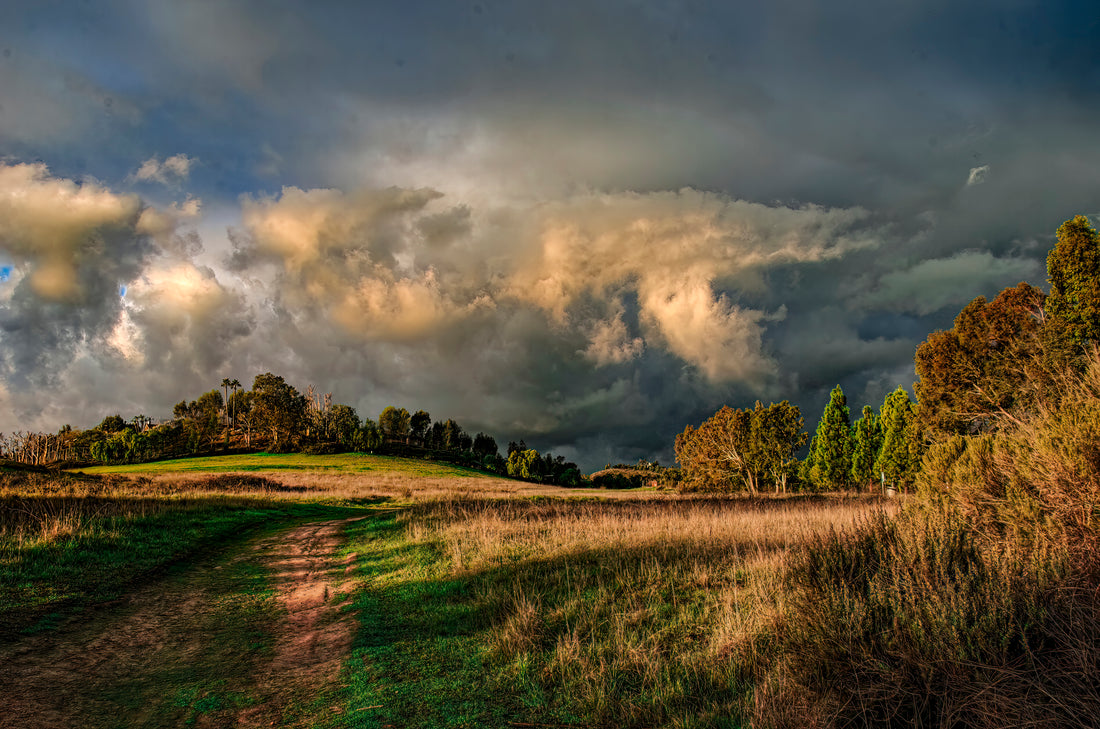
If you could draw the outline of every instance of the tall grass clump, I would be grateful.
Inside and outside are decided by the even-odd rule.
[[[763,727],[828,726],[1042,727],[1095,726],[1100,720],[1100,433],[1100,362],[1083,374],[1067,373],[1026,413],[1005,413],[996,432],[942,440],[927,451],[918,483],[920,494],[896,519],[876,515],[853,528],[818,537],[790,557],[787,576],[789,610],[782,628],[784,648],[757,690],[756,722]]]

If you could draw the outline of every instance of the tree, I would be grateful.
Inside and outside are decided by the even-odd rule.
[[[804,421],[798,408],[785,400],[779,403],[773,403],[764,409],[758,401],[752,415],[752,457],[761,469],[767,472],[771,478],[777,492],[786,492],[787,483],[798,462],[796,454],[805,444],[808,434],[803,431]]]
[[[483,459],[487,456],[498,455],[498,447],[494,438],[486,433],[480,432],[474,438],[472,448],[474,453]]]
[[[1046,314],[1070,341],[1080,346],[1100,342],[1100,238],[1085,216],[1078,215],[1062,224],[1057,231],[1057,244],[1048,254],[1047,265],[1050,293],[1045,306]]]
[[[284,442],[289,443],[296,439],[306,416],[306,398],[292,386],[286,383],[283,377],[268,372],[255,376],[252,390],[253,396],[252,412],[257,428],[270,431],[273,449],[278,449]]]
[[[882,445],[874,466],[875,472],[882,474],[887,482],[904,485],[912,478],[916,465],[910,439],[913,414],[913,406],[905,389],[900,386],[887,396],[880,411],[880,419],[882,434]]]
[[[952,329],[931,334],[916,350],[915,365],[919,380],[915,386],[918,403],[918,423],[922,429],[950,434],[963,434],[988,431],[996,427],[998,418],[1017,406],[1031,391],[1029,383],[1042,378],[1040,352],[1043,346],[1041,334],[1045,294],[1026,283],[1020,283],[1016,287],[1005,289],[990,303],[983,297],[974,298],[957,316]]]
[[[121,432],[127,426],[124,420],[118,413],[104,418],[102,422],[95,429],[106,433]]]
[[[875,462],[878,456],[882,441],[882,434],[878,418],[873,408],[864,405],[861,418],[853,425],[852,481],[856,484],[871,484],[876,480]]]
[[[507,467],[507,472],[509,476],[526,480],[538,480],[542,474],[543,462],[538,451],[532,449],[521,451],[513,451],[508,458]]]
[[[253,391],[237,390],[231,394],[230,407],[233,413],[233,422],[239,428],[243,427],[245,436],[245,443],[247,447],[251,447],[251,439],[252,431],[255,425],[255,419],[253,413],[254,395]]]
[[[441,449],[443,446],[443,422],[435,421],[432,426],[425,445],[430,448],[437,449]]]
[[[705,488],[717,488],[721,490],[734,490],[739,483],[746,485],[753,494],[757,491],[758,469],[752,459],[751,445],[752,429],[752,411],[736,409],[724,406],[696,429],[689,425],[677,438],[675,445],[677,461],[681,464],[689,481]]]
[[[198,438],[201,445],[202,440],[207,439],[211,448],[215,445],[220,417],[224,407],[224,403],[221,392],[216,389],[212,390],[201,395],[191,407],[193,421],[198,432]]]
[[[384,442],[382,432],[378,425],[371,419],[367,418],[363,422],[360,430],[358,442],[358,448],[365,451],[372,452],[381,446]]]
[[[807,435],[803,430],[804,422],[798,408],[785,401],[765,407],[758,401],[753,408],[740,410],[724,406],[696,429],[689,425],[676,439],[676,456],[688,479],[700,487],[730,490],[742,484],[753,494],[758,493],[764,479],[769,477],[776,490],[786,490],[786,485],[797,464],[796,452],[804,445]]]
[[[442,438],[442,447],[447,450],[463,450],[463,436],[467,435],[454,419],[449,419],[443,423]]]
[[[422,445],[424,445],[430,429],[432,422],[430,414],[421,409],[419,410],[410,417],[410,434],[412,439]]]
[[[816,431],[812,470],[812,479],[818,485],[825,488],[836,489],[844,488],[850,483],[852,466],[852,440],[849,410],[842,388],[838,384],[832,391]]]
[[[809,442],[809,446],[806,458],[799,462],[797,468],[797,473],[799,480],[802,484],[803,488],[816,488],[813,478],[814,455],[816,450],[816,436],[811,436]]]
[[[234,396],[243,387],[239,380],[234,378],[229,381],[229,386],[233,391]],[[227,412],[230,412],[231,423],[236,424],[235,416],[236,410],[232,408],[233,400],[231,397],[227,402]]]
[[[405,442],[409,435],[411,416],[405,408],[397,408],[393,406],[387,406],[379,416],[378,425],[384,438],[389,441],[396,441]]]
[[[230,425],[229,414],[229,409],[228,405],[229,401],[229,391],[232,381],[230,378],[223,378],[221,385],[223,389],[225,406],[224,411],[225,437],[225,447],[228,448],[229,444],[229,429]]]
[[[360,420],[355,409],[347,405],[338,403],[332,406],[330,416],[333,434],[340,447],[347,450],[355,448],[357,437],[361,429]]]

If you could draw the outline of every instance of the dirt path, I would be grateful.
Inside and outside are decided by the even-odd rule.
[[[256,675],[256,685],[264,700],[258,705],[244,710],[237,717],[238,726],[269,726],[284,716],[286,707],[294,702],[308,701],[333,684],[352,643],[354,625],[350,615],[340,615],[340,609],[351,602],[340,593],[341,586],[353,567],[355,555],[351,553],[338,565],[333,557],[341,541],[341,527],[345,521],[332,521],[306,525],[258,544],[261,558],[276,574],[277,598],[287,613],[285,619],[278,624],[272,658]]]
[[[345,599],[339,593],[352,563],[337,564],[335,555],[345,520],[306,524],[259,540],[218,558],[203,560],[184,574],[144,586],[123,599],[61,629],[0,648],[0,727],[36,728],[118,726],[269,726],[296,722],[292,717],[309,708],[334,680],[351,644],[354,625],[351,616],[340,611]]]

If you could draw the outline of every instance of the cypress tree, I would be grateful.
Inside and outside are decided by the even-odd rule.
[[[874,468],[875,462],[878,456],[882,441],[881,429],[878,417],[871,406],[864,406],[861,419],[854,424],[853,431],[852,479],[857,486],[873,482],[877,475]]]
[[[838,384],[832,391],[816,431],[811,478],[820,487],[832,489],[844,488],[850,483],[852,466],[852,438],[849,409],[842,388]]]
[[[1061,225],[1057,231],[1057,245],[1048,253],[1047,263],[1050,291],[1045,307],[1048,318],[1074,342],[1080,345],[1100,341],[1100,238],[1085,216],[1079,215]]]
[[[911,477],[915,465],[908,440],[913,408],[907,392],[900,386],[887,396],[880,412],[880,420],[882,431],[882,446],[874,467],[876,472],[883,473],[887,482],[904,485]]]

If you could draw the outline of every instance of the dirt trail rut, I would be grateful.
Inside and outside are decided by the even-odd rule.
[[[180,696],[194,695],[196,682],[233,688],[237,705],[221,706],[215,702],[197,712],[192,706],[187,718],[199,726],[269,726],[285,722],[288,705],[306,703],[335,681],[342,661],[350,649],[354,626],[352,617],[340,609],[344,603],[340,590],[350,571],[351,557],[339,564],[335,555],[341,541],[341,526],[355,519],[309,523],[262,539],[224,558],[203,560],[181,577],[154,582],[58,631],[31,636],[13,645],[0,647],[0,727],[36,728],[115,726],[170,726],[182,717]],[[255,564],[265,570],[279,608],[228,618],[234,630],[263,634],[262,650],[233,652],[219,645],[219,630],[226,628],[208,616],[225,614],[227,588],[219,575]]]
[[[344,521],[310,524],[258,544],[261,557],[275,572],[279,599],[288,614],[279,626],[272,659],[256,676],[256,683],[263,700],[261,704],[243,711],[237,717],[239,726],[266,726],[281,717],[283,708],[289,701],[307,699],[334,683],[344,658],[350,650],[354,628],[350,617],[339,612],[349,601],[337,592],[351,570],[355,555],[349,555],[338,565],[333,556],[340,543],[340,527]]]

